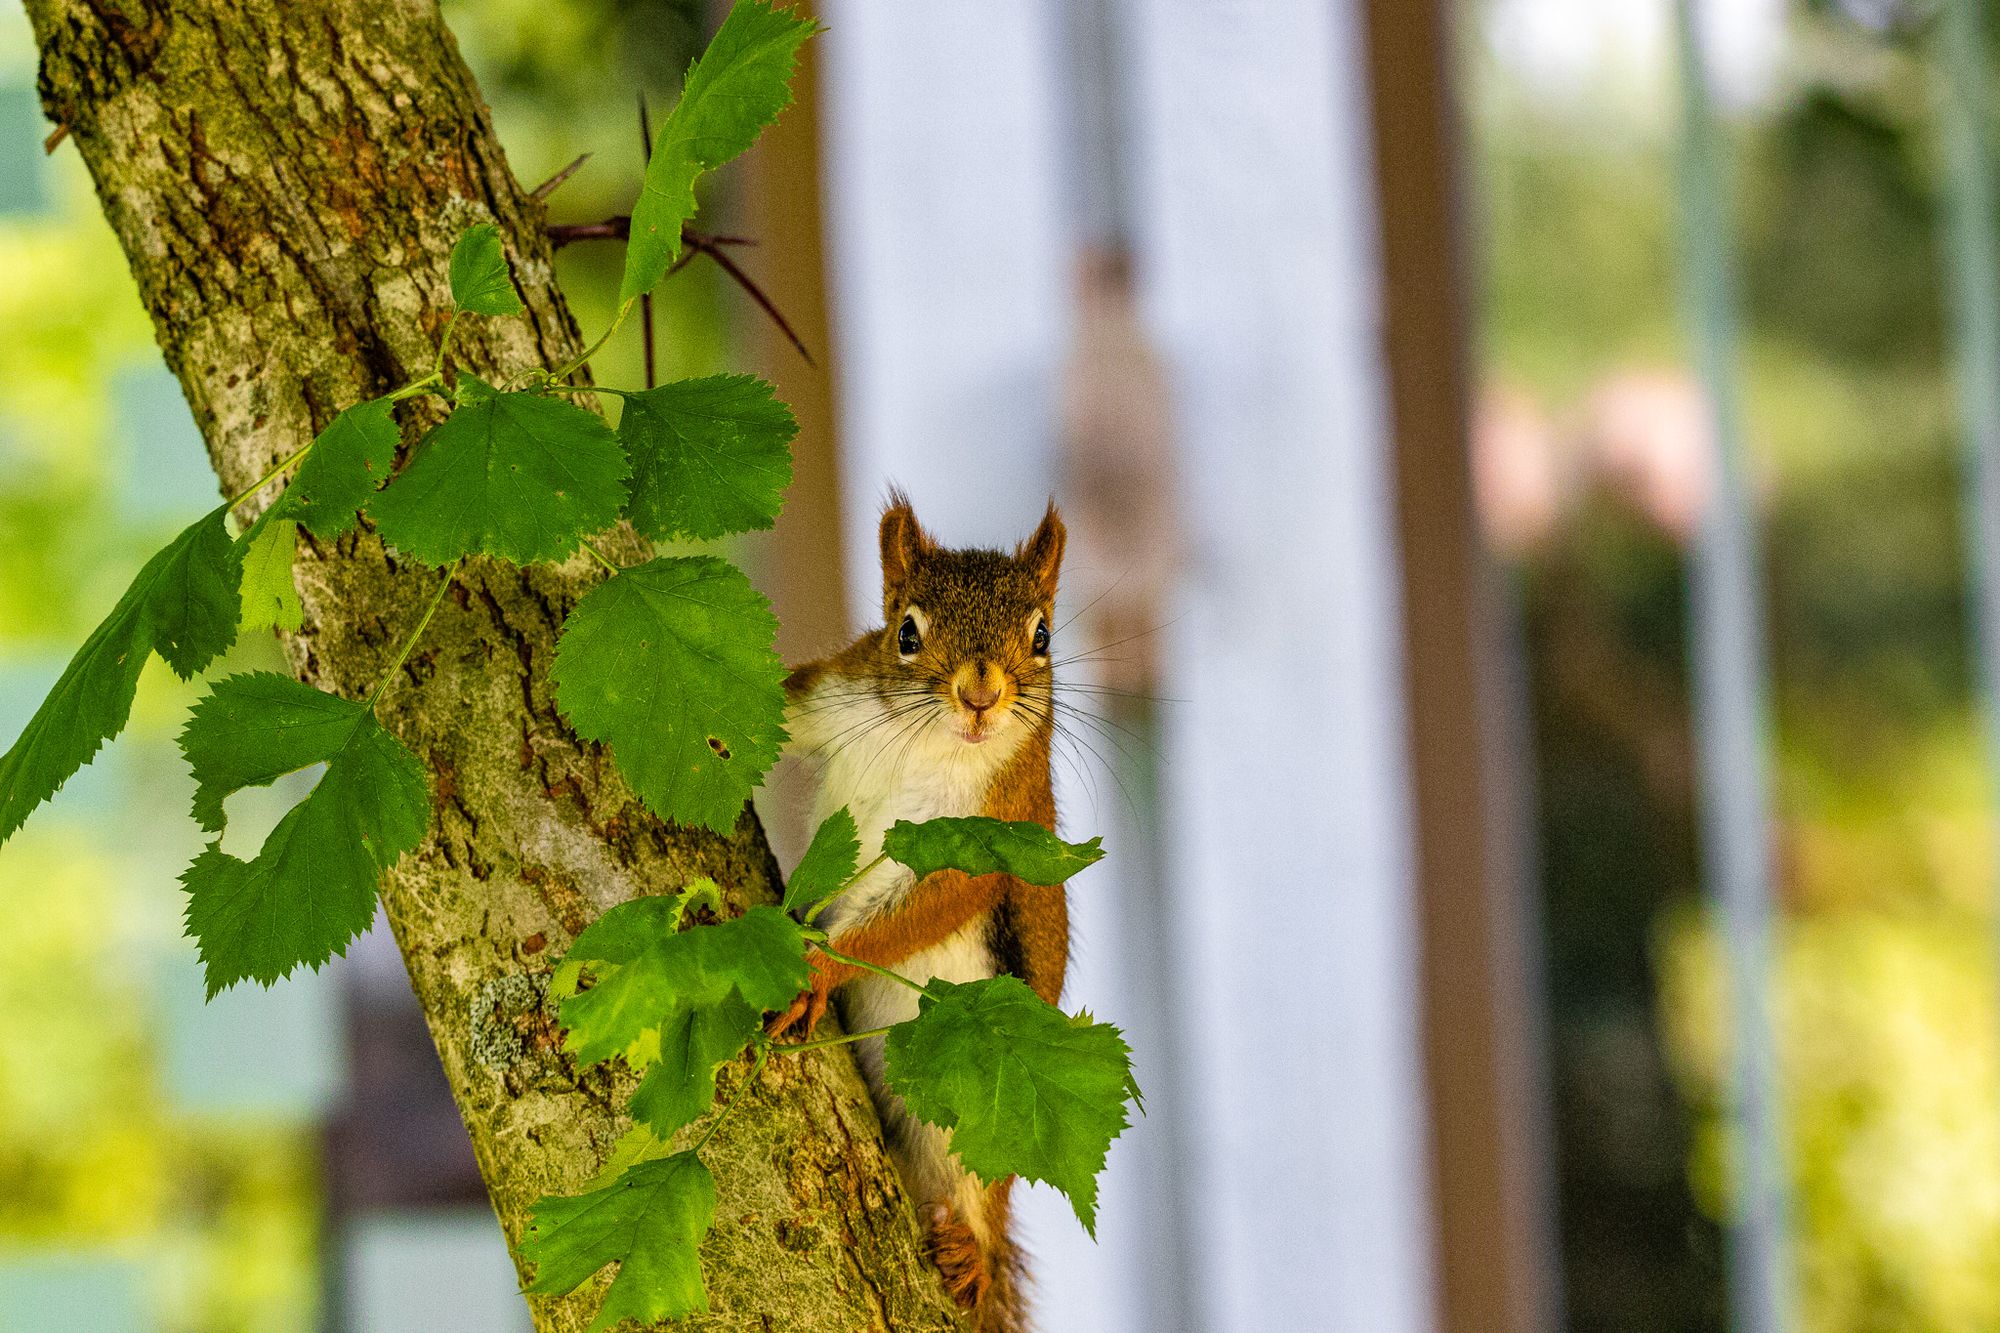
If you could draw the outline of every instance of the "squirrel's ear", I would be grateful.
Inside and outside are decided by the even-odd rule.
[[[879,533],[885,602],[900,603],[918,559],[936,549],[934,542],[921,526],[907,497],[899,490],[892,490],[880,523]]]
[[[1017,551],[1015,559],[1027,565],[1035,577],[1046,600],[1053,601],[1056,594],[1060,567],[1066,541],[1066,528],[1052,499],[1038,528]]]

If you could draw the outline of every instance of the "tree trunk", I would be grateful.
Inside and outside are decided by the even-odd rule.
[[[578,351],[577,329],[554,283],[541,209],[513,179],[473,81],[432,0],[26,0],[42,54],[42,100],[82,153],[227,493],[248,484],[349,405],[425,374],[449,308],[446,256],[463,226],[491,219],[503,229],[528,309],[525,317],[462,320],[455,360],[488,375],[559,363]],[[535,1197],[582,1186],[622,1131],[624,1082],[602,1068],[582,1074],[560,1052],[544,993],[552,962],[591,918],[615,903],[712,874],[736,906],[772,899],[778,872],[753,814],[726,839],[662,824],[633,798],[598,747],[581,745],[559,718],[546,677],[562,617],[596,576],[579,560],[558,571],[473,560],[383,702],[384,721],[432,768],[434,823],[429,840],[385,880],[383,898],[506,1235],[518,1242]],[[770,1061],[747,1101],[706,1151],[722,1196],[703,1262],[713,1310],[690,1328],[950,1330],[958,1324],[928,1263],[852,1062],[839,1051]],[[331,544],[303,540],[297,571],[307,623],[286,645],[301,678],[350,698],[370,689],[440,574],[391,557],[366,526]],[[582,1330],[597,1300],[589,1286],[572,1298],[530,1301],[540,1330]],[[748,1072],[742,1064],[724,1074],[725,1096]]]

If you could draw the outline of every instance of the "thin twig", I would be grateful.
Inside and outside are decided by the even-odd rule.
[[[617,216],[600,222],[573,224],[550,224],[544,230],[555,248],[579,241],[601,239],[614,239],[623,240],[629,238],[630,220],[628,216]]]
[[[530,196],[538,201],[545,199],[579,170],[593,154],[587,152],[580,155],[570,163],[530,192]]]
[[[578,241],[595,240],[624,240],[630,237],[630,215],[615,215],[597,222],[548,224],[544,232],[557,247]],[[684,226],[682,236],[684,246],[711,246],[756,247],[760,242],[755,238],[732,234],[706,233]]]
[[[819,951],[834,961],[847,964],[878,975],[920,993],[925,991],[925,986],[886,967],[835,950],[828,944],[822,943],[816,946]]]
[[[811,1050],[824,1049],[885,1035],[891,1030],[890,1025],[867,1030],[848,1033],[834,1037],[790,1043],[772,1042],[768,1049],[780,1054],[796,1054]]]
[[[735,280],[780,329],[809,366],[816,366],[816,361],[800,337],[777,307],[755,282],[729,256],[725,250],[705,237],[687,236],[687,244],[709,255],[731,278]]]
[[[642,295],[640,306],[644,388],[651,390],[657,384],[654,315],[652,296],[649,290]],[[648,108],[644,91],[638,93],[638,112],[641,137],[642,171],[650,164],[652,145]]]
[[[69,134],[70,130],[67,124],[59,124],[44,138],[43,147],[45,155],[51,154],[62,144]]]
[[[372,711],[392,683],[431,621],[463,563],[463,558],[454,561],[445,571],[444,575],[416,626],[401,645],[394,659],[368,698],[365,706]]]

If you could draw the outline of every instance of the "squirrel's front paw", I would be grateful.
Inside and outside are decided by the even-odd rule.
[[[784,1034],[803,1018],[804,1024],[803,1038],[809,1039],[826,1010],[831,990],[859,973],[859,969],[847,964],[837,963],[815,948],[807,955],[811,974],[809,987],[798,995],[787,1009],[770,1020],[764,1029],[769,1036],[776,1037]]]
[[[810,1039],[828,1004],[830,987],[821,986],[819,974],[815,973],[813,985],[800,993],[786,1009],[769,1020],[765,1028],[766,1034],[775,1038],[783,1035],[802,1020],[804,1024],[802,1038]]]

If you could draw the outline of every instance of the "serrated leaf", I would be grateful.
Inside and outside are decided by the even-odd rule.
[[[1006,873],[1033,885],[1056,886],[1102,858],[1101,838],[1094,837],[1085,843],[1066,843],[1037,823],[976,817],[942,817],[919,823],[898,820],[884,836],[883,853],[914,871],[919,879],[939,869],[956,869],[971,875]]]
[[[625,407],[617,430],[632,460],[632,491],[628,515],[637,530],[660,541],[680,536],[703,539],[772,527],[793,476],[789,444],[797,432],[797,422],[769,384],[751,375],[716,375],[624,394]]]
[[[859,840],[856,822],[845,806],[823,820],[786,884],[783,906],[788,911],[810,911],[839,891],[855,873],[859,860]]]
[[[952,1131],[951,1148],[965,1167],[989,1183],[1013,1174],[1054,1185],[1068,1196],[1080,1222],[1094,1236],[1095,1186],[1110,1144],[1128,1124],[1124,1105],[1139,1101],[1127,1047],[1118,1029],[1082,1016],[1072,1018],[1038,996],[1020,978],[1005,975],[961,985],[934,979],[919,999],[919,1017],[891,1028],[884,1045],[886,1082],[914,1116]]]
[[[698,176],[745,151],[791,101],[789,82],[798,49],[819,25],[756,0],[739,0],[703,53],[688,71],[679,103],[662,124],[653,145],[641,194],[633,209],[620,295],[623,302],[653,289],[680,253],[682,225],[697,211],[693,187]]]
[[[576,993],[575,977],[587,963],[603,976],[602,966],[625,964],[661,939],[679,932],[688,912],[705,904],[718,918],[723,911],[718,887],[711,878],[701,876],[675,893],[646,896],[615,905],[585,927],[564,956],[551,981],[551,996],[558,1001]]]
[[[247,787],[268,785],[279,778],[330,758],[348,744],[364,706],[273,672],[251,672],[214,681],[208,693],[196,703],[177,741],[196,781],[191,813],[202,829],[218,833],[225,827],[224,800],[231,794]]]
[[[360,508],[389,476],[400,435],[393,416],[393,402],[386,397],[357,404],[339,413],[317,437],[290,483],[266,518],[293,518],[320,540],[332,540],[352,525]]]
[[[705,1114],[716,1097],[716,1069],[741,1053],[760,1028],[760,1012],[732,996],[708,1005],[675,1005],[663,1017],[657,1030],[658,1047],[627,1107],[634,1120],[646,1126],[662,1139]]]
[[[692,1151],[629,1166],[611,1184],[578,1196],[545,1196],[534,1205],[528,1233],[519,1246],[522,1258],[536,1267],[526,1292],[559,1296],[575,1289],[609,1262],[621,1265],[590,1328],[595,1333],[629,1317],[645,1327],[707,1309],[697,1247],[713,1221],[716,1197],[712,1176]]]
[[[347,701],[274,673],[252,673],[220,680],[192,712],[180,742],[196,778],[195,817],[212,832],[223,827],[223,800],[229,793],[323,761],[327,768],[311,792],[279,821],[254,859],[245,863],[212,842],[183,873],[188,933],[198,942],[211,996],[239,980],[252,979],[268,985],[303,963],[318,968],[372,922],[380,873],[421,841],[429,822],[428,790],[424,767],[401,743],[380,727],[368,705]]]
[[[454,246],[450,261],[449,277],[454,303],[461,311],[490,316],[505,316],[519,313],[525,308],[513,285],[499,230],[494,224],[478,224],[464,231]]]
[[[293,562],[299,523],[288,518],[273,518],[255,525],[242,539],[245,545],[241,591],[241,628],[246,630],[270,627],[296,631],[303,623],[303,607],[293,577]]]
[[[640,1162],[660,1159],[671,1155],[671,1145],[642,1123],[635,1123],[633,1127],[621,1135],[596,1173],[583,1186],[585,1193],[610,1184],[628,1168]]]
[[[759,906],[730,921],[678,931],[662,930],[665,899],[646,898],[615,906],[593,923],[564,956],[563,966],[579,965],[596,979],[595,985],[562,1001],[559,1014],[566,1033],[565,1047],[585,1066],[631,1050],[663,1025],[677,1008],[716,1007],[732,997],[760,1013],[786,1005],[810,980],[799,925],[775,907]]]
[[[620,573],[591,591],[567,618],[552,669],[559,704],[580,736],[608,743],[621,774],[650,808],[666,819],[727,833],[784,744],[784,666],[774,650],[776,623],[765,600],[732,564],[710,557],[665,557]]]
[[[627,460],[610,427],[593,413],[554,398],[526,392],[501,392],[472,376],[460,376],[457,408],[419,444],[403,470],[369,502],[369,511],[384,539],[406,554],[437,566],[477,552],[521,563],[562,559],[573,553],[584,536],[615,524],[626,500]]]
[[[145,564],[108,616],[84,642],[13,745],[0,760],[0,842],[19,828],[33,809],[54,794],[107,741],[123,730],[148,652],[157,651],[183,679],[193,676],[235,641],[240,611],[241,551],[230,539],[224,521],[227,506],[217,508],[184,530]]]

